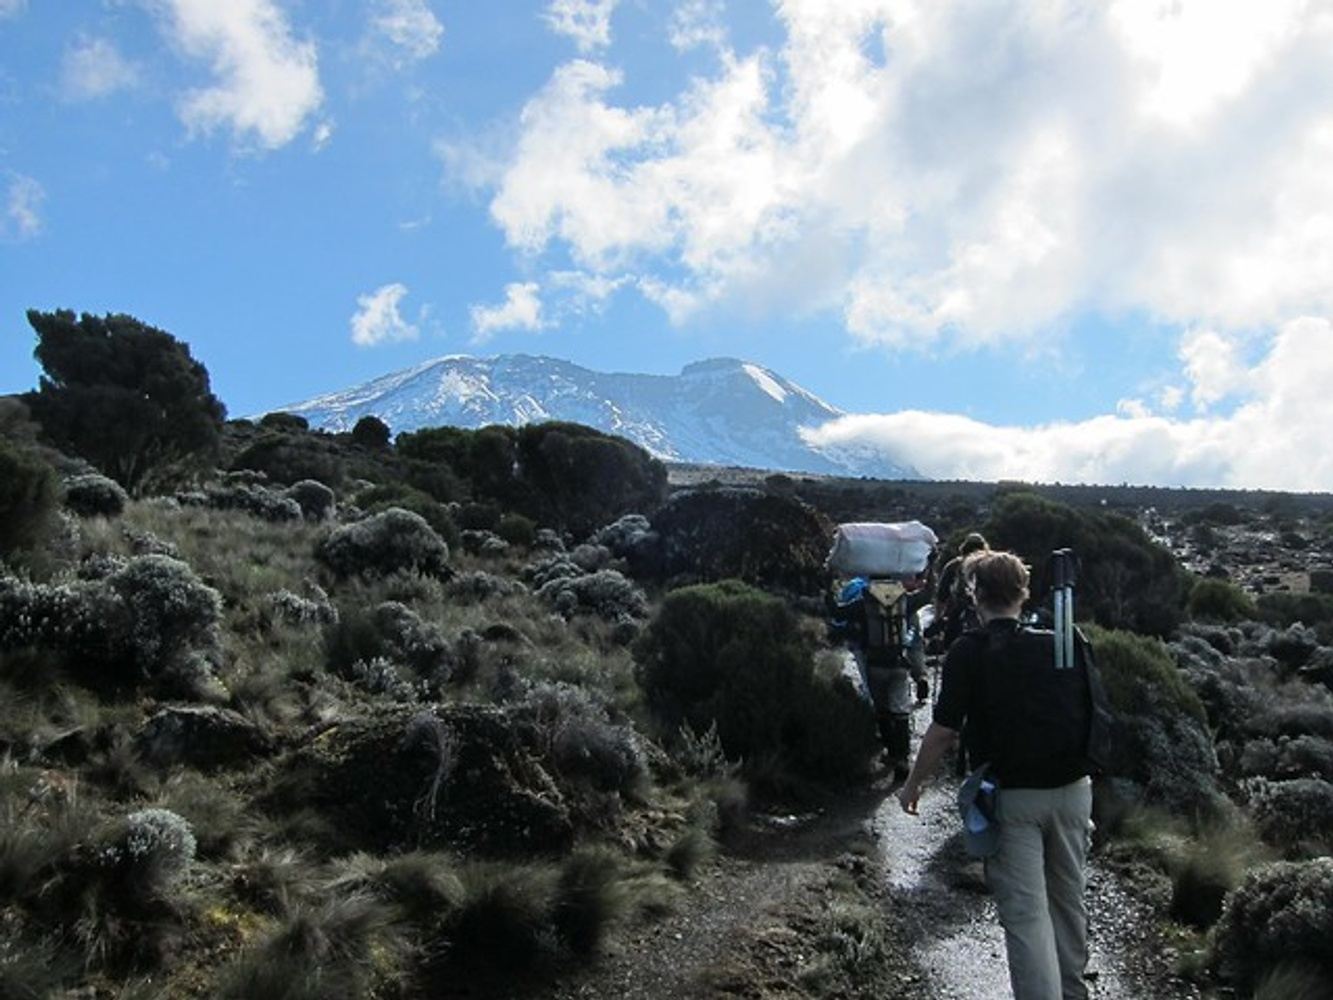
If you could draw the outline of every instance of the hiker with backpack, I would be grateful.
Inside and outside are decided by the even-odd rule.
[[[965,783],[961,798],[968,850],[985,858],[985,872],[1004,930],[1012,990],[1016,1000],[1084,1000],[1089,995],[1084,977],[1088,957],[1085,868],[1092,830],[1092,772],[1103,757],[1109,726],[1105,697],[1086,641],[1072,626],[1072,570],[1056,567],[1066,600],[1057,602],[1058,633],[1024,626],[1019,618],[1028,593],[1029,571],[1014,553],[979,550],[968,556],[962,571],[972,578],[981,628],[966,631],[948,651],[932,723],[923,737],[914,766],[897,794],[902,810],[916,816],[921,792],[966,723],[973,760],[986,762]]]
[[[966,535],[959,547],[958,552],[941,570],[935,594],[935,623],[933,631],[941,637],[942,648],[946,651],[963,632],[980,625],[968,578],[962,569],[966,558],[974,552],[989,550],[988,542],[981,533],[973,532]]]

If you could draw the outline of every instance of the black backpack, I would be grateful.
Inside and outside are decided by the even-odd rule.
[[[990,761],[1002,784],[1052,788],[1088,773],[1102,772],[1109,766],[1114,719],[1088,640],[1075,628],[1075,667],[1057,671],[1054,662],[1054,632],[1019,625],[1011,629],[990,629],[968,632],[969,637],[984,644],[984,655],[977,659],[977,676],[973,679],[980,697],[981,718],[973,720],[989,746]]]

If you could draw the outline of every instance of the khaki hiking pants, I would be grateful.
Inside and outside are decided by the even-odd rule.
[[[1055,789],[1000,789],[996,814],[1001,830],[999,848],[985,863],[986,876],[1004,929],[1011,983],[1015,1000],[1086,1000],[1089,994],[1083,976],[1088,961],[1085,891],[1085,865],[1093,826],[1091,818],[1092,797],[1091,782],[1087,777]]]

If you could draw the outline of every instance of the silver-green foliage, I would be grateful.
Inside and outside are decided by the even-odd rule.
[[[1333,939],[1333,858],[1324,857],[1302,862],[1278,862],[1255,869],[1228,900],[1213,940],[1212,960],[1221,973],[1244,989],[1250,987],[1259,977],[1283,963],[1306,962],[1322,970],[1326,977],[1333,976],[1333,954],[1327,943]]]
[[[357,522],[334,528],[316,548],[316,557],[340,576],[382,575],[405,570],[443,577],[449,574],[449,547],[420,515],[400,508],[392,507]]]

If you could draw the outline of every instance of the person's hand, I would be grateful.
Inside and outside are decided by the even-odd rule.
[[[909,815],[919,815],[918,805],[921,792],[920,785],[910,778],[898,789],[896,795],[903,811]]]

